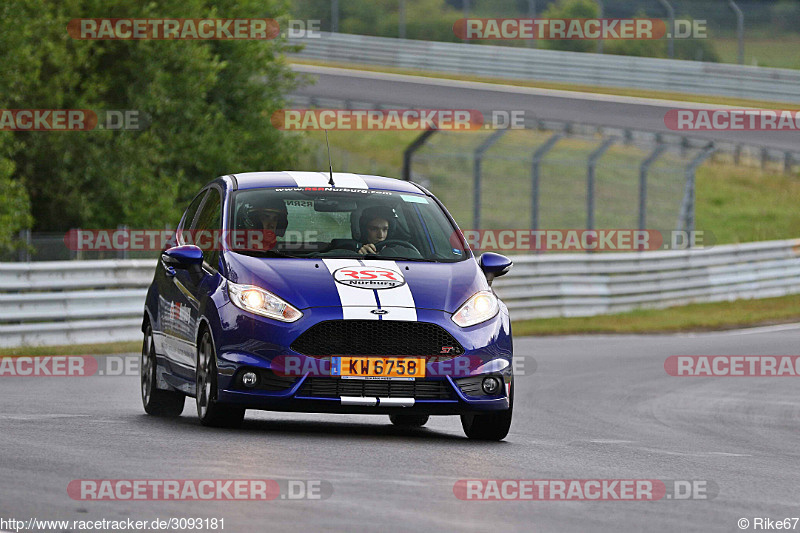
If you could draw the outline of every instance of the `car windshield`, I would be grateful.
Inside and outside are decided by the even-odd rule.
[[[436,202],[426,195],[367,189],[323,188],[264,188],[237,191],[232,196],[228,228],[234,235],[228,247],[235,252],[265,257],[342,258],[358,258],[445,262],[456,262],[466,259],[468,254],[456,229]]]

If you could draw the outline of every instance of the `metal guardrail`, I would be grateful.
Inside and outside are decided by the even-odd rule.
[[[800,292],[800,239],[720,246],[708,249],[624,253],[566,254],[514,257],[515,265],[513,274],[496,282],[496,290],[508,306],[514,320],[560,316],[589,316],[627,311],[639,308],[659,308],[694,303],[781,296]]]
[[[515,266],[510,275],[495,281],[495,288],[508,306],[514,320],[561,316],[587,316],[625,311],[637,308],[665,307],[690,303],[779,296],[800,293],[800,239],[720,246],[704,250],[579,254],[546,254],[514,257]],[[152,280],[154,262],[149,260],[109,260],[29,263],[0,263],[0,347],[27,345],[57,345],[139,340],[146,288]]]
[[[98,343],[135,340],[139,338],[146,288],[153,278],[154,260],[103,260],[99,261],[61,261],[26,263],[0,263],[0,347],[27,345],[58,345]]]
[[[800,103],[800,70],[783,69],[677,60],[535,49],[518,47],[425,41],[322,32],[319,38],[303,38],[304,49],[296,57],[337,62],[349,62],[403,68],[516,79],[530,79],[611,87],[634,88],[790,103]]]

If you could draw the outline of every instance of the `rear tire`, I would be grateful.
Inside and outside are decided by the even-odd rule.
[[[400,427],[409,428],[416,428],[424,426],[429,421],[429,415],[398,414],[388,415],[392,424]]]
[[[185,403],[185,395],[176,391],[162,390],[157,388],[157,367],[155,347],[151,325],[148,323],[145,330],[140,365],[140,385],[142,401],[144,409],[149,415],[164,417],[178,417],[182,413]]]
[[[215,351],[209,330],[204,330],[198,348],[196,372],[196,401],[198,416],[202,425],[212,427],[238,428],[242,425],[246,409],[218,403],[217,371]]]
[[[514,386],[512,381],[509,402],[509,409],[502,411],[492,412],[485,414],[461,414],[462,427],[467,437],[472,440],[499,441],[504,439],[507,435],[510,429],[512,419],[513,409]]]

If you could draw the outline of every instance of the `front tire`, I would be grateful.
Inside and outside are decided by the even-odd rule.
[[[397,414],[388,415],[392,424],[400,427],[409,428],[416,428],[424,426],[429,421],[429,415],[423,415]]]
[[[145,330],[140,365],[140,385],[142,401],[144,409],[149,415],[165,417],[178,417],[182,413],[185,403],[185,395],[176,391],[162,390],[157,388],[157,363],[152,328],[148,322]]]
[[[486,413],[488,414],[461,414],[462,427],[467,437],[472,440],[497,441],[503,440],[509,432],[512,419],[513,409],[514,387],[513,382],[510,391],[509,406],[508,410]]]
[[[215,350],[212,341],[210,332],[205,330],[198,345],[198,350],[196,372],[196,401],[198,416],[202,425],[212,427],[220,427],[235,428],[241,426],[245,413],[245,409],[226,405],[218,403],[217,371]]]

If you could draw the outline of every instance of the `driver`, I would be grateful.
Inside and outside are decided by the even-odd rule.
[[[247,244],[253,244],[251,239],[257,240],[265,250],[269,250],[275,247],[277,243],[276,237],[280,237],[284,236],[288,223],[287,210],[284,201],[280,199],[268,199],[259,205],[247,204],[244,207],[245,228],[259,232],[259,235],[248,236]]]
[[[365,243],[358,251],[359,254],[378,254],[376,245],[386,240],[390,231],[394,228],[395,219],[395,215],[392,209],[387,207],[378,206],[368,208],[364,210],[359,220],[360,234]]]

